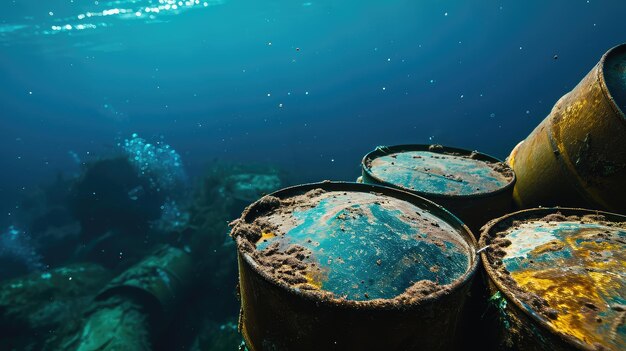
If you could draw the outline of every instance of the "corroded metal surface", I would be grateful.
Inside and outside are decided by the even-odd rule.
[[[509,183],[502,173],[498,172],[483,161],[473,159],[465,156],[436,153],[428,151],[408,151],[404,152],[394,153],[375,158],[371,161],[370,172],[382,180],[407,189],[428,193],[444,195],[473,195],[495,191],[500,189]]]
[[[626,181],[626,145],[623,141],[626,137],[626,119],[623,110],[626,106],[626,43],[607,51],[601,60],[582,80],[572,91],[562,97],[554,106],[549,116],[544,119],[526,139],[515,147],[508,159],[518,178],[514,191],[514,198],[519,207],[550,206],[578,206],[601,209],[626,214]]]
[[[436,145],[396,145],[398,146],[379,147],[365,156],[362,162],[362,175],[364,183],[384,185],[397,188],[423,196],[445,207],[462,220],[477,236],[481,226],[491,219],[507,213],[511,207],[513,187],[516,180],[513,171],[497,159],[479,152]]]
[[[306,248],[312,253],[308,260],[315,263],[316,271],[310,273],[310,283],[336,295],[355,300],[383,298],[392,298],[402,293],[415,282],[426,279],[442,285],[450,284],[467,272],[470,265],[470,247],[450,224],[413,204],[382,195],[353,192],[327,192],[310,200],[316,203],[314,207],[293,211],[292,218],[293,224],[280,229],[286,234],[277,236],[265,232],[256,249],[263,250],[272,244],[279,243],[282,251],[292,243]],[[275,215],[267,218],[269,222],[283,223],[285,219]]]
[[[557,318],[549,321],[556,331],[571,335],[590,345],[600,345],[609,348],[626,350],[626,330],[624,324],[626,313],[626,276],[623,271],[626,264],[626,229],[618,229],[596,224],[581,224],[577,222],[564,222],[547,224],[543,222],[526,223],[520,228],[509,232],[508,237],[513,244],[504,250],[508,253],[503,258],[504,264],[517,284],[526,290],[543,297],[549,305],[555,307]]]
[[[505,310],[508,302],[517,305],[517,309],[503,311],[505,328],[510,329],[519,328],[529,334],[518,338],[533,340],[536,349],[559,349],[574,346],[583,349],[625,350],[626,344],[626,217],[615,215],[607,216],[607,220],[600,221],[598,217],[581,217],[598,212],[563,209],[556,210],[571,217],[555,220],[544,216],[552,210],[541,209],[519,212],[490,224],[481,238],[481,244],[494,246],[493,251],[501,250],[497,256],[482,256],[490,277],[497,287],[497,294],[503,293],[506,297],[503,304]],[[566,347],[550,341],[551,337],[545,334],[553,334],[552,339],[565,340]],[[525,326],[517,325],[530,320],[530,324]],[[490,243],[488,237],[494,239]]]
[[[254,250],[297,243],[310,249],[311,257],[324,267],[324,274],[308,281],[332,292],[332,296],[312,293],[295,285],[281,283],[261,268],[248,251],[242,251],[244,237],[237,237],[242,310],[240,326],[249,350],[453,350],[458,318],[477,266],[475,241],[468,229],[446,210],[427,200],[399,190],[363,184],[324,182],[285,189],[271,195],[286,201],[315,189],[322,189],[330,194],[311,206],[303,206],[293,211],[291,217],[272,218],[266,207],[255,208],[255,203],[247,212],[270,222],[283,223],[275,233],[264,231],[257,240]],[[412,300],[384,299],[374,297],[395,296],[402,287],[419,277],[451,282],[433,294]],[[423,216],[429,223],[439,225],[442,230],[451,230],[450,237],[433,246],[420,235],[422,228],[411,221],[414,216]],[[253,221],[255,216],[244,216],[240,220]],[[364,298],[366,292],[373,295]]]

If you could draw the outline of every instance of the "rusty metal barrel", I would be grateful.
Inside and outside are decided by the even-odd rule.
[[[498,311],[499,327],[491,332],[499,334],[499,347],[526,350],[626,350],[626,344],[626,224],[626,216],[593,210],[565,208],[542,208],[519,211],[492,221],[484,227],[479,246],[483,247],[481,255],[483,265],[487,273],[493,307]]]
[[[460,218],[478,238],[480,227],[489,220],[508,213],[512,206],[512,194],[515,181],[515,174],[506,164],[491,156],[474,151],[437,145],[396,145],[398,146],[379,147],[365,156],[362,162],[362,179],[364,183],[381,185],[398,188],[424,197],[441,205]]]
[[[551,112],[528,137],[514,148],[507,160],[518,176],[514,191],[514,200],[520,208],[543,206],[566,206],[592,208],[621,213],[626,213],[626,142],[626,119],[624,113],[626,109],[626,43],[610,49],[575,88],[558,100]]]
[[[233,223],[232,235],[238,245],[239,287],[242,307],[240,319],[240,327],[247,346],[251,351],[272,350],[452,350],[458,320],[470,285],[477,268],[476,242],[469,229],[454,216],[437,204],[412,194],[395,189],[356,183],[324,182],[287,188],[262,198],[246,209],[240,218]]]

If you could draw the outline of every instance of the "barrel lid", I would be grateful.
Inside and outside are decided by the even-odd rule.
[[[248,254],[258,270],[272,279],[297,291],[330,296],[335,299],[358,301],[373,301],[377,299],[405,299],[409,301],[424,298],[438,291],[448,289],[467,279],[475,266],[475,247],[470,232],[452,215],[430,201],[395,190],[376,186],[350,183],[344,188],[321,183],[319,188],[306,186],[306,192],[300,191],[278,194],[281,198],[271,196],[261,199],[260,203],[274,202],[273,206],[261,205],[266,210],[258,211],[251,217],[248,210],[232,231],[236,238],[240,232],[260,231],[252,240],[254,246]],[[396,192],[415,200],[409,201],[393,196]]]
[[[491,277],[499,281],[501,290],[513,297],[528,314],[541,321],[551,330],[586,348],[621,350],[626,349],[626,271],[626,217],[616,215],[604,216],[594,211],[577,211],[562,209],[547,212],[543,209],[536,212],[522,211],[520,215],[511,217],[491,226],[486,261],[493,266],[488,270]]]
[[[383,184],[396,187],[423,195],[449,197],[484,195],[500,191],[513,184],[514,174],[510,168],[499,160],[490,156],[473,151],[434,145],[400,145],[389,147],[380,147],[364,157],[363,162],[364,172],[370,177]]]

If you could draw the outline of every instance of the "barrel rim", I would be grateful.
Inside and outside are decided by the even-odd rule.
[[[599,68],[597,74],[597,78],[600,84],[601,91],[608,101],[613,111],[620,117],[622,122],[626,123],[626,112],[621,109],[617,104],[613,96],[606,83],[605,69],[605,65],[608,59],[613,55],[618,54],[622,54],[626,55],[626,43],[622,43],[613,47],[606,52],[601,58],[599,64]]]
[[[477,253],[477,241],[470,229],[457,217],[441,206],[427,199],[408,192],[393,188],[377,185],[338,181],[325,181],[316,183],[310,183],[288,187],[268,195],[280,198],[286,198],[302,194],[310,190],[321,189],[327,191],[349,191],[375,193],[391,196],[397,199],[409,202],[422,208],[439,217],[458,231],[469,247],[468,253],[471,262],[466,272],[448,285],[449,289],[441,289],[421,299],[405,303],[401,303],[392,299],[383,299],[386,303],[382,304],[376,303],[382,299],[364,300],[352,300],[336,298],[322,298],[318,295],[290,286],[283,282],[278,281],[268,274],[258,269],[258,265],[250,255],[240,250],[241,237],[236,238],[238,254],[249,267],[253,271],[267,283],[281,289],[289,294],[313,303],[322,303],[327,307],[342,309],[355,309],[371,311],[405,311],[409,308],[422,308],[427,305],[435,302],[446,296],[454,294],[470,283],[478,270],[480,257]],[[249,206],[254,206],[256,202]]]
[[[547,207],[545,208],[535,208],[520,210],[492,220],[487,223],[482,229],[479,241],[480,253],[482,264],[488,280],[495,285],[498,290],[503,294],[508,301],[513,303],[515,307],[545,330],[556,336],[570,346],[589,351],[596,350],[592,345],[583,343],[578,339],[570,335],[557,331],[549,325],[546,319],[542,319],[536,314],[531,313],[517,297],[512,293],[510,289],[503,285],[495,270],[491,265],[487,257],[487,252],[482,249],[487,248],[486,239],[494,234],[492,231],[499,223],[516,218],[525,219],[540,218],[552,213],[559,212],[565,215],[585,215],[592,214],[605,216],[610,221],[617,221],[617,219],[626,222],[626,216],[620,214],[598,210],[564,207]]]
[[[498,189],[492,191],[466,195],[456,195],[431,193],[407,188],[403,186],[394,184],[381,179],[372,173],[370,168],[366,166],[367,162],[377,157],[391,153],[406,151],[430,151],[429,149],[434,144],[402,144],[400,145],[378,147],[364,156],[361,163],[361,167],[364,173],[369,177],[380,183],[381,185],[398,189],[415,194],[419,196],[428,198],[449,200],[454,199],[465,199],[488,198],[511,190],[515,184],[517,179],[516,175],[511,166],[507,163],[497,158],[490,155],[473,150],[437,145],[445,153],[457,153],[463,156],[468,156],[473,153],[477,156],[477,160],[495,163],[502,163],[511,169],[513,176],[511,180],[504,186]]]

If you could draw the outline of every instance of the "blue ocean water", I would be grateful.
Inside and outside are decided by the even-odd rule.
[[[60,172],[72,172],[78,168],[68,152],[76,153],[81,160],[110,152],[117,137],[128,138],[134,131],[145,137],[162,136],[181,153],[189,174],[201,174],[208,159],[271,162],[292,170],[300,182],[327,179],[353,179],[359,174],[360,157],[377,145],[432,142],[474,149],[502,158],[548,114],[554,102],[580,80],[609,48],[624,41],[623,12],[626,6],[622,1],[487,1],[478,3],[455,1],[212,1],[156,14],[153,19],[144,9],[160,5],[159,1],[52,1],[16,0],[4,2],[0,16],[0,151],[4,165],[0,177],[2,217],[5,221],[20,193]],[[86,17],[80,21],[79,16],[118,9],[140,11],[141,16],[130,14]],[[96,25],[92,28],[54,31],[54,26]]]
[[[174,180],[191,184],[204,176],[213,162],[270,165],[290,175],[283,185],[324,180],[353,180],[360,175],[360,158],[379,145],[432,143],[477,150],[503,159],[547,115],[557,99],[573,88],[609,48],[624,42],[626,2],[620,0],[488,1],[438,1],[434,0],[362,1],[114,0],[5,0],[0,6],[0,156],[3,165],[0,174],[0,229],[11,234],[24,198],[43,184],[53,183],[59,173],[70,179],[82,175],[86,164],[118,155],[130,155],[125,145],[142,145],[141,156],[163,161]],[[163,195],[153,177],[124,189],[130,200],[154,199],[164,218],[173,218],[165,227],[183,217],[179,190]],[[143,207],[132,213],[151,221],[159,217]],[[277,184],[269,175],[268,184]]]

